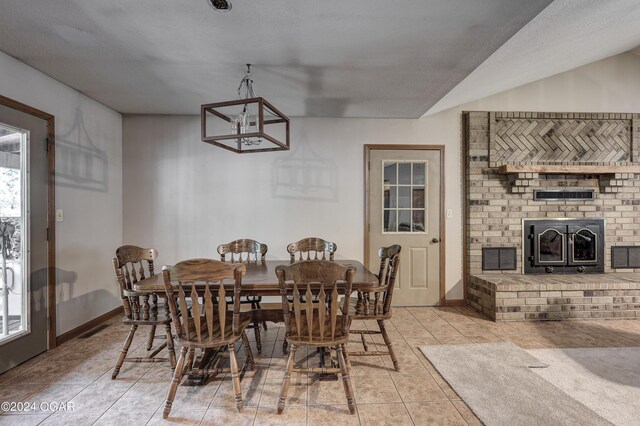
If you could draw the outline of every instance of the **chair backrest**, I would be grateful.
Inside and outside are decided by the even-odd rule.
[[[393,245],[388,247],[382,247],[378,249],[378,255],[380,259],[380,268],[378,274],[378,288],[375,294],[374,309],[374,314],[379,314],[380,304],[382,304],[382,313],[386,314],[390,310],[392,301],[393,292],[395,284],[395,280],[400,266],[400,259],[401,245]]]
[[[329,260],[333,260],[335,251],[337,250],[337,245],[332,242],[326,241],[322,239],[314,237],[309,237],[290,244],[287,246],[287,250],[290,255],[290,260],[292,263],[296,261],[296,253],[298,253],[298,260],[319,260],[319,253],[321,253],[321,260],[326,260],[328,253]]]
[[[157,258],[158,254],[156,250],[152,248],[143,248],[132,245],[125,245],[118,248],[113,263],[125,313],[128,318],[139,319],[139,305],[138,294],[133,291],[133,285],[141,280],[149,277],[155,275],[154,268],[154,262]]]
[[[246,266],[242,264],[231,264],[211,259],[191,259],[179,262],[175,266],[163,266],[163,276],[168,304],[177,335],[179,340],[202,344],[215,344],[223,341],[232,335],[224,333],[228,330],[227,326],[231,320],[232,327],[230,332],[234,335],[238,335],[241,331],[239,326],[240,310],[240,297],[242,278],[246,271]],[[226,299],[227,293],[223,280],[233,280],[233,306],[230,319],[228,313]],[[219,338],[213,338],[217,331],[221,332]],[[191,310],[186,300],[191,299]]]
[[[287,335],[293,337],[297,340],[307,341],[314,344],[330,342],[335,339],[337,334],[345,335],[348,330],[349,295],[352,291],[352,282],[355,271],[353,267],[344,266],[330,261],[316,260],[306,260],[287,265],[280,265],[276,267],[276,274],[278,278],[282,299],[284,318]],[[341,313],[338,300],[340,295],[345,295]],[[341,315],[345,318],[340,322],[342,330],[337,329],[338,323],[337,318]]]
[[[251,239],[238,239],[226,244],[222,244],[218,246],[217,250],[220,255],[221,261],[226,261],[226,255],[230,253],[230,259],[231,263],[253,262],[258,263],[258,256],[263,263],[268,249],[267,244],[263,244]]]

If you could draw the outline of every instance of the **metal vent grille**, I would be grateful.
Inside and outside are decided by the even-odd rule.
[[[640,246],[613,246],[612,249],[612,269],[627,268],[640,268]]]
[[[482,248],[482,270],[515,270],[517,266],[516,255],[516,247],[508,247],[502,248]]]
[[[547,201],[570,200],[582,200],[584,201],[595,200],[595,190],[591,189],[586,190],[534,190],[534,201]]]

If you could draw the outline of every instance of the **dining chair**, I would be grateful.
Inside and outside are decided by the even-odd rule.
[[[154,275],[154,262],[158,255],[155,249],[142,248],[134,245],[126,245],[118,248],[113,262],[125,315],[122,323],[132,326],[131,327],[112,373],[112,380],[117,377],[124,362],[156,362],[167,361],[167,358],[156,358],[156,355],[166,347],[171,367],[175,368],[176,361],[171,328],[171,319],[166,309],[159,313],[157,294],[142,293],[133,290],[133,285],[144,279]],[[157,326],[165,326],[166,341],[160,345],[150,354],[146,357],[127,357],[128,352],[135,334],[139,326],[149,326],[146,351],[152,350]]]
[[[354,269],[324,260],[306,260],[287,265],[280,265],[275,268],[282,297],[283,312],[286,332],[285,339],[290,345],[286,369],[277,408],[278,414],[283,412],[292,373],[300,373],[341,374],[349,410],[353,415],[355,411],[354,396],[350,378],[348,362],[345,357],[351,319],[348,314]],[[335,349],[338,367],[310,368],[295,368],[295,353],[301,345],[318,348]],[[343,296],[342,311],[339,305],[339,296]]]
[[[337,249],[337,245],[332,242],[326,241],[322,239],[314,237],[309,237],[290,244],[287,246],[287,250],[290,255],[291,264],[297,260],[319,260],[319,256],[321,255],[320,260],[326,260],[328,255],[329,260],[334,260],[334,254]]]
[[[168,418],[177,389],[184,375],[194,371],[194,354],[196,349],[206,352],[216,349],[228,352],[230,368],[217,368],[216,373],[230,373],[234,388],[236,406],[240,413],[243,407],[240,379],[240,375],[248,366],[251,371],[255,369],[254,359],[245,330],[251,321],[251,312],[240,312],[240,300],[243,274],[247,271],[244,264],[230,264],[210,259],[192,259],[179,262],[175,266],[163,266],[163,276],[168,303],[177,337],[176,341],[181,349],[163,411],[163,418]],[[235,343],[241,340],[246,353],[246,359],[240,372],[235,352]],[[223,284],[223,280],[233,280],[233,304],[230,313],[227,304],[228,292]]]
[[[263,265],[268,249],[267,244],[263,244],[251,239],[238,239],[226,244],[218,245],[217,252],[219,253],[221,261],[227,261],[226,256],[229,255],[231,263],[258,263],[258,258]],[[252,310],[257,310],[261,309],[260,304],[262,300],[262,296],[241,296],[240,304],[250,304]],[[257,321],[252,324],[254,331],[257,351],[260,353],[262,348],[260,334],[260,325]],[[266,321],[261,324],[266,332],[267,328]]]
[[[327,260],[327,254],[330,261],[334,261],[334,254],[337,249],[337,245],[336,244],[317,237],[308,237],[288,245],[287,250],[290,255],[290,263],[293,263],[297,260]],[[283,343],[283,350],[286,350],[288,344],[286,340]],[[324,354],[324,350],[319,349],[319,353]],[[291,297],[288,301],[292,302]],[[302,296],[302,300],[304,301],[304,296]],[[321,258],[319,259],[320,254],[321,254]]]
[[[384,355],[390,357],[396,371],[400,370],[399,364],[385,326],[385,320],[389,320],[392,314],[391,307],[394,286],[399,267],[401,247],[400,245],[394,245],[387,247],[378,248],[378,255],[380,259],[380,266],[378,274],[378,284],[359,291],[356,303],[350,305],[349,317],[353,320],[361,320],[366,321],[375,320],[380,331],[355,329],[350,331],[354,334],[360,334],[364,351],[348,351],[348,356],[371,356]],[[375,334],[381,334],[388,351],[374,351],[369,349],[364,336]]]

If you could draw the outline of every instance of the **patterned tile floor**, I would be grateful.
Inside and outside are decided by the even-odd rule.
[[[89,425],[178,423],[182,424],[285,425],[359,425],[423,425],[427,424],[472,425],[481,423],[419,351],[420,345],[454,344],[510,341],[524,348],[601,347],[640,346],[640,320],[494,323],[470,308],[396,308],[388,326],[389,332],[400,360],[401,372],[394,372],[387,357],[352,357],[352,373],[357,409],[357,415],[349,415],[341,381],[318,381],[315,375],[294,375],[284,415],[276,415],[276,404],[286,357],[282,350],[283,327],[272,324],[263,336],[263,354],[256,355],[257,370],[244,376],[242,388],[246,408],[240,414],[235,409],[231,382],[226,376],[212,380],[204,386],[180,386],[168,421],[162,421],[161,413],[170,378],[170,370],[166,364],[125,364],[117,380],[110,380],[112,367],[127,331],[116,319],[106,328],[86,339],[75,339],[39,356],[0,376],[0,401],[73,402],[74,412],[32,412],[28,414],[3,413],[0,417],[0,425]],[[144,355],[145,333],[139,333],[131,349]],[[318,358],[300,350],[299,363],[318,363]],[[354,335],[350,344],[359,347],[359,337]],[[377,336],[369,340],[372,347],[381,342]],[[353,327],[369,326],[361,322]]]

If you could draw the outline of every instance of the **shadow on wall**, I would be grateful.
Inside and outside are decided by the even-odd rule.
[[[95,318],[119,306],[120,299],[113,294],[104,289],[100,289],[75,297],[66,297],[63,299],[59,298],[57,301],[57,323],[58,327],[57,334],[61,334],[59,327],[60,322],[66,317],[65,323],[73,323],[75,318],[79,318],[78,325],[84,323],[90,319]],[[97,306],[109,306],[103,311],[88,311]],[[111,301],[111,303],[106,302]]]
[[[296,141],[296,147],[290,155],[283,158],[279,158],[273,161],[271,190],[273,198],[318,201],[338,202],[337,168],[332,160],[322,157],[314,152],[306,136]]]
[[[86,312],[89,307],[104,305],[106,301],[112,300],[113,307],[117,307],[120,299],[107,291],[102,289],[78,296],[74,296],[74,287],[78,278],[77,272],[64,270],[59,268],[55,268],[56,278],[56,306],[57,324],[60,324],[61,317],[66,316],[74,317],[74,313],[78,313],[82,316],[86,316]],[[48,268],[43,268],[36,271],[31,274],[31,292],[33,296],[34,309],[39,313],[42,309],[47,310],[47,289],[46,285]],[[103,312],[91,313],[91,318],[96,317]],[[60,335],[60,329],[56,332]]]
[[[100,192],[108,192],[108,161],[106,152],[98,148],[91,139],[87,130],[81,107],[82,99],[80,95],[73,122],[70,128],[56,139],[56,155],[57,159],[56,170],[56,185]]]
[[[74,286],[78,276],[77,272],[73,271],[66,271],[56,267],[56,301],[59,305],[59,302],[65,300],[69,300],[73,298],[73,294]]]
[[[31,293],[34,298],[36,311],[40,311],[41,308],[47,309],[46,297],[48,272],[49,268],[42,268],[31,273]],[[66,271],[59,268],[52,268],[55,269],[56,279],[56,300],[57,304],[66,299],[71,299],[73,296],[73,288],[77,278],[77,273],[73,271]]]

